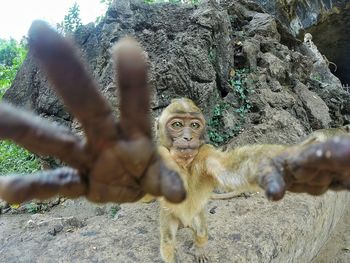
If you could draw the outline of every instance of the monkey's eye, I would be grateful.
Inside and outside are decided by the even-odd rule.
[[[171,126],[175,129],[179,129],[183,127],[183,124],[181,122],[177,121],[171,124]]]
[[[196,122],[192,122],[190,125],[191,128],[196,130],[200,128],[200,124]]]

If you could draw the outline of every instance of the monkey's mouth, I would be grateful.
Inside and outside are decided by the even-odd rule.
[[[197,141],[190,141],[190,142],[183,140],[178,140],[173,142],[173,147],[177,149],[177,150],[184,151],[189,150],[187,151],[197,150],[201,145],[201,143]]]
[[[199,145],[198,144],[184,143],[177,143],[179,144],[174,144],[174,147],[178,150],[182,151],[187,150],[195,150],[199,148]]]
[[[198,149],[198,146],[194,146],[188,145],[184,146],[182,145],[180,146],[176,146],[176,149],[181,150],[193,150]]]

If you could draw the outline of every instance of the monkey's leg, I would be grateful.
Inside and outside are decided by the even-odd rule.
[[[102,96],[99,91],[97,85],[85,68],[81,61],[79,54],[70,42],[65,39],[52,29],[44,21],[34,21],[29,29],[28,38],[29,47],[35,58],[37,58],[45,70],[50,81],[55,89],[61,97],[68,108],[81,123],[91,146],[97,151],[101,148],[105,147],[108,142],[116,139],[117,135],[116,126],[116,122],[113,116],[112,111],[106,100]]]
[[[201,263],[207,262],[209,261],[209,257],[205,249],[206,246],[208,241],[208,232],[206,219],[204,210],[202,210],[199,214],[199,215],[194,218],[191,226],[194,232],[195,244],[195,258],[196,262]]]
[[[61,126],[55,125],[27,112],[22,111],[6,103],[0,103],[0,139],[9,139],[21,145],[27,149],[38,154],[49,155],[57,157],[68,164],[76,168],[86,168],[86,163],[89,163],[89,158],[84,149],[84,142],[78,137],[73,134],[67,129]]]
[[[179,219],[178,219],[172,214],[162,208],[161,207],[160,214],[160,248],[161,256],[164,262],[169,263],[177,263],[179,262],[176,254],[176,235],[179,225]]]
[[[71,198],[75,198],[83,195],[86,193],[87,189],[86,185],[76,170],[68,167],[65,167],[54,170],[44,171],[26,176],[17,175],[2,176],[0,179],[0,197],[9,203],[21,203],[28,200],[34,199],[38,199],[42,200],[47,199],[56,195],[62,195]]]

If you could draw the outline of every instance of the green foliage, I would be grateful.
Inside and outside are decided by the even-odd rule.
[[[27,51],[24,41],[18,42],[14,39],[6,40],[0,39],[0,100],[5,92],[11,85],[15,77],[18,70],[24,61]],[[0,141],[0,174],[13,173],[30,173],[39,169],[39,164],[34,155],[22,148],[8,141]]]
[[[110,208],[110,209],[109,213],[111,218],[114,218],[118,212],[121,208],[118,204],[114,205]]]
[[[210,62],[213,63],[215,62],[217,54],[216,56],[216,49],[211,47],[208,53],[208,57]]]
[[[35,214],[41,211],[41,207],[40,205],[33,202],[26,204],[25,206],[28,213]]]
[[[26,150],[8,141],[0,141],[0,176],[9,173],[30,173],[36,171],[40,169],[39,163],[33,154]]]
[[[69,8],[68,13],[69,14],[65,15],[64,20],[60,23],[57,24],[57,27],[58,31],[64,35],[73,33],[74,32],[82,25],[80,15],[80,10],[79,5],[75,2],[71,8]]]
[[[240,116],[242,120],[245,120],[246,115],[249,111],[251,107],[250,101],[249,101],[248,97],[249,93],[253,93],[253,90],[247,88],[246,78],[248,71],[247,69],[240,69],[235,72],[235,77],[231,78],[229,82],[231,86],[234,90],[236,94],[237,95],[241,105],[236,111]]]
[[[228,110],[230,108],[230,104],[226,103],[220,103],[215,106],[212,113],[212,116],[208,123],[208,135],[210,140],[213,145],[218,146],[226,142],[230,139],[232,135],[230,133],[222,131],[222,129],[224,126],[224,112]]]
[[[24,41],[21,41],[19,44],[15,39],[6,40],[0,39],[0,100],[3,95],[10,86],[15,77],[18,70],[22,64],[26,56],[27,52]]]
[[[208,123],[208,134],[210,141],[213,145],[218,146],[223,144],[227,142],[241,131],[242,127],[246,120],[247,113],[250,111],[251,105],[249,99],[249,94],[253,92],[253,90],[248,88],[247,79],[248,70],[244,69],[240,69],[235,72],[235,76],[230,79],[229,82],[231,86],[233,91],[237,98],[240,106],[235,108],[230,104],[226,102],[219,103],[214,107],[211,118]],[[228,131],[227,130],[223,130],[225,125],[224,116],[226,111],[234,110],[238,117],[238,121],[232,129]]]
[[[317,81],[321,82],[322,80],[322,78],[320,74],[317,74],[312,77],[312,78]]]

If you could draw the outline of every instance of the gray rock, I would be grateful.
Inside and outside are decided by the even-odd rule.
[[[295,92],[299,97],[303,104],[308,116],[310,123],[311,127],[316,130],[318,129],[329,128],[332,120],[329,114],[329,109],[324,101],[314,92],[309,90],[306,86],[299,82],[295,87]]]
[[[272,78],[276,79],[281,82],[285,82],[288,76],[288,64],[283,61],[277,57],[273,54],[268,52],[269,53],[266,53],[262,54],[261,59],[259,65],[260,66],[264,68],[267,68]]]
[[[269,37],[279,41],[281,40],[281,37],[277,29],[277,25],[276,21],[271,15],[263,13],[256,13],[253,17],[252,19],[246,27],[247,29],[247,33],[249,36],[253,36],[256,34],[258,34],[265,37]]]

